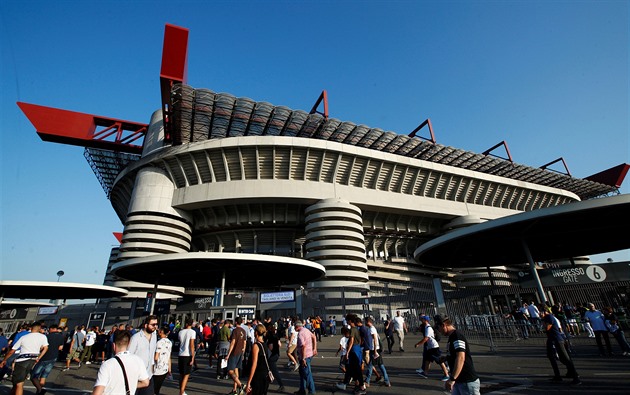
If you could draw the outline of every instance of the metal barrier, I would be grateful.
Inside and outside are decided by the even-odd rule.
[[[520,321],[498,315],[474,315],[470,316],[459,316],[451,317],[454,321],[455,326],[465,335],[470,343],[489,347],[490,351],[497,351],[502,347],[518,345],[533,344],[543,346],[546,341],[546,334],[542,327],[542,323],[538,324],[530,321]],[[568,342],[573,345],[582,344],[594,344],[594,340],[588,337],[588,333],[583,330],[583,323],[577,322],[580,328],[581,334],[577,336],[569,335]]]

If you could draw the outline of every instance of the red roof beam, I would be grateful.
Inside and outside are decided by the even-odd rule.
[[[409,133],[408,137],[418,137],[422,139],[427,141],[431,141],[434,144],[436,144],[436,141],[434,133],[431,122],[429,118],[428,118],[424,121],[417,127],[411,132]],[[416,133],[426,126],[428,126],[428,129],[430,134],[430,138],[426,138],[421,136],[417,136]]]
[[[317,113],[323,116],[326,120],[329,118],[328,105],[327,91],[323,90],[313,107],[310,112],[310,114],[312,114]],[[323,113],[317,110],[317,109],[322,102],[323,102]]]
[[[504,140],[483,152],[482,155],[488,156],[489,155],[502,159],[508,160],[513,163],[513,159],[506,141]],[[508,158],[504,158],[490,153],[500,146],[504,147]]]
[[[134,122],[43,106],[21,102],[16,103],[36,129],[38,134],[43,141],[86,147],[105,149],[136,154],[141,154],[143,146],[131,144],[144,137],[148,125]],[[98,131],[97,127],[106,128]],[[107,139],[114,136],[113,141]]]
[[[617,188],[620,188],[630,168],[630,164],[624,163],[619,165],[595,174],[585,178],[587,180],[601,183],[607,185],[613,186]]]
[[[171,108],[172,108],[171,97],[171,91],[174,83],[187,83],[187,64],[188,40],[189,30],[185,28],[169,24],[165,24],[165,28],[160,76],[160,84],[163,116],[163,120],[165,128],[166,140],[173,141],[172,131]]]
[[[561,157],[544,165],[540,166],[541,169],[546,170],[555,171],[553,172],[562,173],[558,171],[553,169],[548,169],[549,166],[556,163],[561,162],[562,162],[563,165],[566,171],[566,175],[571,176],[571,174],[566,163],[566,162],[563,157]]]

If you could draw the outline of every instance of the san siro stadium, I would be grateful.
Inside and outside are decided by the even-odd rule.
[[[397,310],[414,314],[447,305],[465,315],[498,312],[521,300],[536,298],[536,289],[519,286],[518,275],[526,265],[481,267],[461,269],[424,265],[413,253],[423,244],[453,230],[515,214],[618,194],[620,183],[607,183],[601,174],[583,179],[558,171],[519,164],[494,154],[499,145],[481,154],[437,144],[429,120],[409,135],[328,117],[314,108],[309,112],[190,86],[179,80],[167,85],[167,106],[153,113],[144,133],[142,146],[135,153],[87,145],[85,155],[124,227],[119,247],[113,248],[104,284],[129,288],[131,298],[141,299],[154,287],[173,303],[168,314],[179,318],[191,314],[195,319],[238,314],[238,306],[251,306],[257,315],[276,317],[292,314],[338,317],[350,311],[383,317]],[[277,293],[289,294],[289,298],[271,303],[261,303],[260,295]],[[590,264],[588,257],[566,257],[579,264]],[[109,300],[110,306],[129,306],[120,300]],[[117,319],[133,318],[134,312],[117,315]],[[545,262],[560,267],[566,262]],[[429,138],[419,136],[430,131]]]

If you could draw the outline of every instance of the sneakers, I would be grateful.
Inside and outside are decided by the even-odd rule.
[[[292,369],[293,372],[297,371],[299,369],[299,365],[297,364],[295,364],[295,365]]]
[[[580,377],[575,377],[570,384],[570,385],[574,386],[578,386],[582,384],[582,381],[578,378]]]
[[[357,388],[354,392],[355,395],[366,395],[367,391],[366,393],[366,388]]]
[[[283,393],[285,389],[285,387],[283,386],[279,386],[279,387],[276,392]]]
[[[78,368],[81,368],[82,364],[82,362],[79,362],[78,364]]]
[[[89,365],[92,363],[89,361],[88,361],[84,364]]]
[[[337,383],[336,386],[336,388],[342,390],[346,390],[346,384],[344,383]]]
[[[382,381],[382,376],[380,376],[375,379],[375,383],[378,383],[381,379]]]
[[[62,369],[62,373],[63,372],[70,370],[70,368],[68,367],[66,367]]]
[[[428,379],[428,377],[423,371],[422,373],[418,373],[418,376],[424,379]]]
[[[419,374],[423,374],[424,372],[424,371],[421,367],[420,369],[416,369],[416,373]]]
[[[450,377],[449,379],[449,376],[443,376],[440,380],[443,382],[449,381]]]

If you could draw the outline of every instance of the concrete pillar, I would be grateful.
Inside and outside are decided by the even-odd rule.
[[[159,254],[189,252],[191,247],[192,231],[192,222],[186,213],[172,207],[172,198],[175,187],[165,172],[159,168],[147,167],[139,170],[137,174],[124,229],[122,241],[118,258],[122,260]]]
[[[327,273],[324,279],[309,283],[309,288],[337,288],[341,287],[368,288],[368,274],[362,216],[361,210],[348,202],[334,198],[323,200],[307,208],[305,221],[306,225],[306,259],[322,264],[326,269]]]

